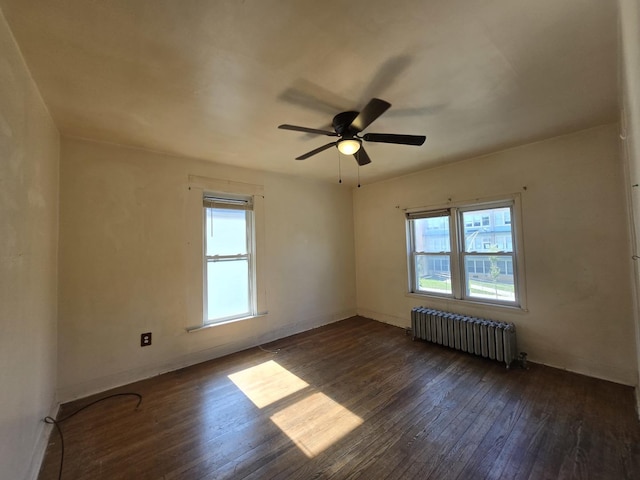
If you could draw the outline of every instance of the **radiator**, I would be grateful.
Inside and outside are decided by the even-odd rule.
[[[423,307],[416,307],[411,310],[411,322],[413,339],[420,339],[446,346],[459,350],[506,363],[507,369],[517,357],[516,331],[514,323],[500,322],[456,314]]]

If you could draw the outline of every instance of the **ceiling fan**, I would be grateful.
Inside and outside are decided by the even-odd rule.
[[[390,103],[373,97],[360,112],[350,111],[340,113],[335,116],[332,123],[335,132],[285,124],[281,125],[277,128],[340,138],[339,139],[317,148],[296,158],[296,160],[304,160],[333,146],[337,146],[338,150],[345,155],[353,155],[360,167],[372,162],[362,145],[362,141],[420,146],[426,141],[426,136],[393,134],[367,133],[361,136],[359,134],[391,107]]]

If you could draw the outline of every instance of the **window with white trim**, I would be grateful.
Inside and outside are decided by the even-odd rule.
[[[255,274],[255,247],[254,222],[252,197],[226,194],[205,194],[203,198],[204,216],[204,324],[213,324],[256,315]]]
[[[445,209],[435,210],[413,211],[407,213],[408,257],[411,293],[446,297],[485,303],[521,306],[520,283],[522,278],[518,274],[521,265],[516,250],[517,242],[516,227],[512,221],[515,211],[513,199],[496,202],[460,205]]]

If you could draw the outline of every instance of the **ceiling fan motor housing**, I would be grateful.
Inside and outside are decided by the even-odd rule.
[[[350,138],[354,136],[358,131],[352,131],[349,127],[355,119],[358,116],[359,112],[352,111],[348,111],[337,114],[333,119],[332,124],[334,129],[338,134],[344,138]]]

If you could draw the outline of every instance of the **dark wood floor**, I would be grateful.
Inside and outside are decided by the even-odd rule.
[[[557,479],[586,478],[610,480],[640,479],[640,425],[634,413],[632,388],[532,364],[528,370],[506,368],[498,363],[423,342],[415,342],[401,329],[362,318],[353,318],[264,346],[275,353],[257,348],[137,383],[107,393],[132,391],[145,397],[137,412],[134,397],[118,397],[96,404],[61,425],[66,445],[63,479],[70,479],[425,479]],[[56,479],[61,445],[54,430],[39,479]],[[97,396],[62,406],[62,417],[101,396]]]

